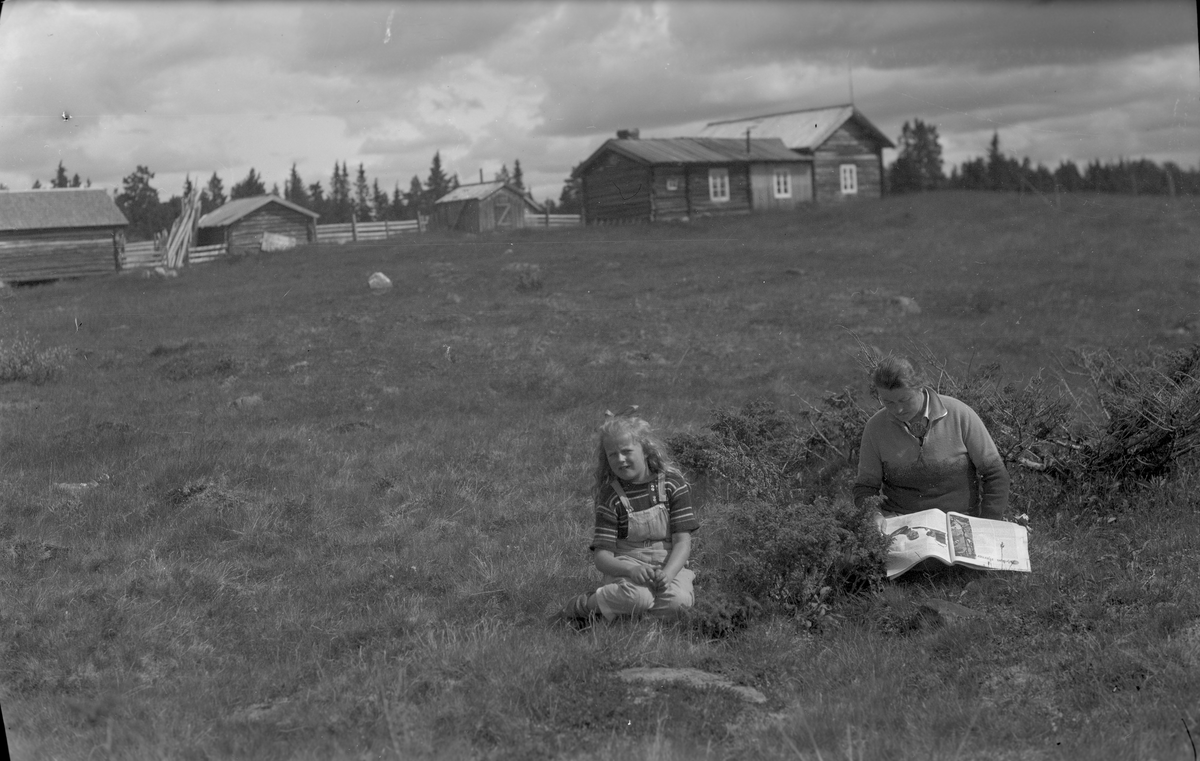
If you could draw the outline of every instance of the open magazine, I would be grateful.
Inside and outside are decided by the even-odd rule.
[[[949,565],[960,565],[987,570],[1031,571],[1026,527],[1014,523],[968,516],[963,514],[932,509],[914,513],[883,518],[882,529],[890,541],[887,560],[887,578],[894,578],[926,558],[935,558]]]

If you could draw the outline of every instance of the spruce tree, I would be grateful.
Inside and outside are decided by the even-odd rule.
[[[450,190],[450,182],[442,167],[440,151],[435,153],[431,163],[430,174],[426,184],[426,203],[422,205],[426,213],[433,204]]]
[[[266,194],[266,190],[261,178],[253,167],[251,167],[247,176],[240,182],[234,185],[230,190],[230,200],[260,196]]]
[[[525,189],[523,177],[523,171],[519,159],[514,160],[514,166],[511,179],[511,184],[518,189],[523,191]]]
[[[69,187],[69,180],[62,161],[59,161],[55,176],[51,181],[51,186],[55,188],[65,188]]]
[[[370,189],[365,173],[364,165],[360,162],[355,179],[354,208],[357,216],[357,220],[363,222],[372,220],[372,215]]]
[[[81,187],[81,182],[80,177],[77,173],[72,176],[70,187],[77,188]]]
[[[285,183],[285,199],[309,209],[310,200],[303,181],[299,175],[295,163],[292,164],[288,179]]]
[[[407,196],[407,209],[409,219],[417,219],[419,213],[424,213],[426,210],[425,191],[422,186],[421,180],[415,174],[410,181],[410,186]]]

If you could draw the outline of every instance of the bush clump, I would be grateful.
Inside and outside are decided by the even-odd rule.
[[[0,339],[0,383],[24,381],[36,385],[56,380],[64,372],[66,361],[70,355],[68,350],[62,347],[41,348],[36,340],[25,335],[10,339]]]

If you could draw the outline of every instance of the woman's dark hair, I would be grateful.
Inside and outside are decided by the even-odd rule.
[[[871,379],[874,387],[885,390],[891,390],[902,388],[918,389],[929,384],[920,366],[915,361],[901,356],[890,355],[881,359],[875,366],[871,374]]]

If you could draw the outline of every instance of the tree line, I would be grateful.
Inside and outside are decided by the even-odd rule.
[[[1028,157],[1019,160],[1001,152],[998,131],[994,132],[985,156],[975,157],[951,168],[949,176],[943,173],[942,149],[936,127],[918,120],[904,123],[897,143],[898,155],[887,171],[888,189],[894,193],[918,192],[945,189],[982,190],[1053,194],[1059,192],[1090,192],[1162,195],[1200,195],[1200,169],[1185,169],[1172,162],[1165,162],[1161,165],[1147,159],[1106,163],[1094,159],[1082,168],[1073,161],[1063,160],[1053,171],[1041,163],[1033,164]]]
[[[274,184],[269,192],[319,214],[322,223],[410,220],[429,215],[436,200],[460,186],[457,174],[448,176],[442,165],[439,152],[435,152],[425,181],[415,174],[404,192],[397,182],[390,193],[380,187],[378,179],[369,180],[362,162],[358,166],[352,182],[346,161],[336,162],[326,188],[320,180],[306,185],[293,164],[281,192],[278,183]],[[263,178],[252,166],[245,177],[226,190],[224,181],[215,171],[204,185],[195,185],[189,175],[180,194],[161,201],[158,189],[151,185],[156,173],[139,164],[131,174],[123,178],[121,191],[114,200],[130,223],[126,234],[132,240],[144,240],[169,227],[182,211],[183,199],[198,189],[202,214],[206,214],[229,201],[268,194]],[[54,179],[50,180],[50,187],[91,187],[91,180],[81,181],[77,173],[68,180],[66,168],[60,160]],[[516,159],[511,174],[506,164],[492,177],[525,191],[522,166]],[[34,180],[33,189],[43,188],[40,180]]]

